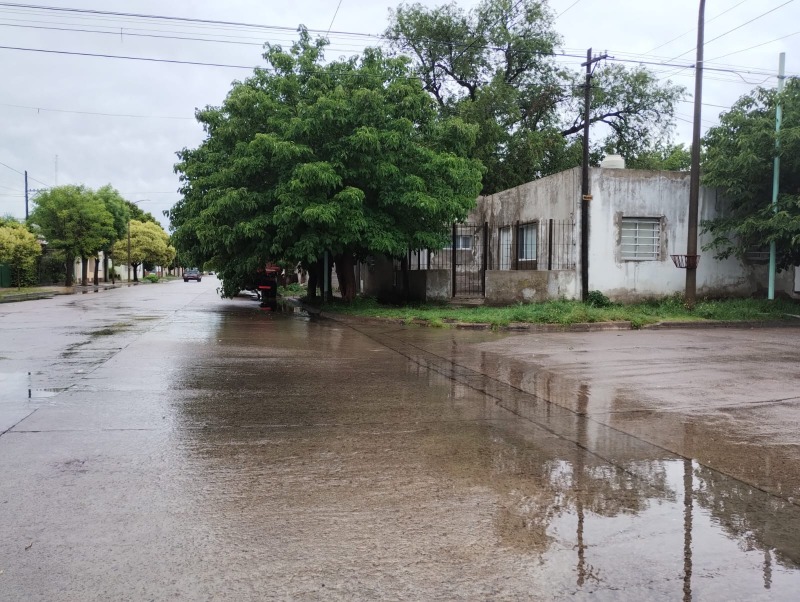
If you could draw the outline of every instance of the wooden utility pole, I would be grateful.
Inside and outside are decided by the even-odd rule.
[[[607,58],[606,54],[592,58],[592,48],[587,51],[587,61],[581,65],[586,67],[583,147],[581,198],[581,297],[584,302],[588,299],[589,277],[589,203],[592,199],[589,188],[589,141],[591,94],[592,64]]]
[[[703,57],[704,45],[704,16],[705,0],[700,0],[699,10],[695,73],[693,132],[691,151],[691,162],[688,223],[686,269],[685,296],[686,306],[690,309],[694,307],[696,300],[696,281],[698,230],[699,196],[700,182],[700,141],[702,98]]]

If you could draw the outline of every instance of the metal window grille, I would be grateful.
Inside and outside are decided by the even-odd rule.
[[[533,261],[537,259],[537,239],[538,223],[522,224],[518,228],[518,257],[519,261]]]
[[[511,226],[508,226],[499,228],[498,233],[498,238],[499,250],[498,255],[499,261],[498,270],[510,270],[512,267],[512,230]]]
[[[622,219],[620,244],[622,260],[660,260],[660,240],[661,220],[657,218],[648,218],[631,217]]]
[[[547,270],[572,270],[576,268],[575,222],[571,220],[541,220],[538,239],[539,245],[538,255],[539,253],[538,269]]]

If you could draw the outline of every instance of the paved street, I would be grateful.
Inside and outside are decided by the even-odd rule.
[[[800,447],[797,443],[799,329],[580,333],[523,335],[315,321],[296,311],[265,312],[251,299],[220,300],[213,277],[200,282],[173,282],[0,306],[0,600],[363,600],[795,600],[800,584]]]

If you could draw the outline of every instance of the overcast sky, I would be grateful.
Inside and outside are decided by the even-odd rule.
[[[378,34],[386,27],[389,9],[398,3],[382,0],[295,0],[286,3],[266,0],[64,0],[32,0],[34,6],[85,9],[256,24],[271,28],[232,26],[52,11],[14,6],[0,1],[2,95],[0,99],[0,213],[24,217],[23,171],[28,170],[31,189],[60,184],[83,184],[94,189],[108,183],[168,225],[161,213],[179,199],[173,167],[178,149],[198,146],[204,135],[193,116],[196,107],[221,104],[233,80],[247,78],[253,66],[262,64],[261,44],[266,41],[289,44],[299,23],[325,32],[333,25],[328,59],[352,53],[378,40],[342,33]],[[800,0],[707,0],[705,65],[731,71],[705,71],[703,99],[703,130],[716,123],[718,112],[757,85],[775,86],[779,52],[786,52],[786,74],[800,75]],[[589,47],[620,59],[691,65],[694,57],[698,0],[577,0],[550,0],[565,53],[583,55]],[[649,64],[659,76],[687,87],[686,101],[678,106],[677,142],[688,142],[691,135],[693,69]],[[176,64],[17,50],[7,47],[237,65],[245,68]],[[564,57],[558,60],[580,71],[581,59]],[[213,39],[217,42],[167,38],[154,36]],[[475,6],[475,0],[456,0],[463,7]],[[425,0],[421,3],[435,7],[442,2]]]

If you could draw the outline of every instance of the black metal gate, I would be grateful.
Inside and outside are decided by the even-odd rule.
[[[481,224],[453,224],[451,248],[452,284],[453,296],[473,297],[485,295],[485,274],[487,266],[487,255],[488,223]]]

